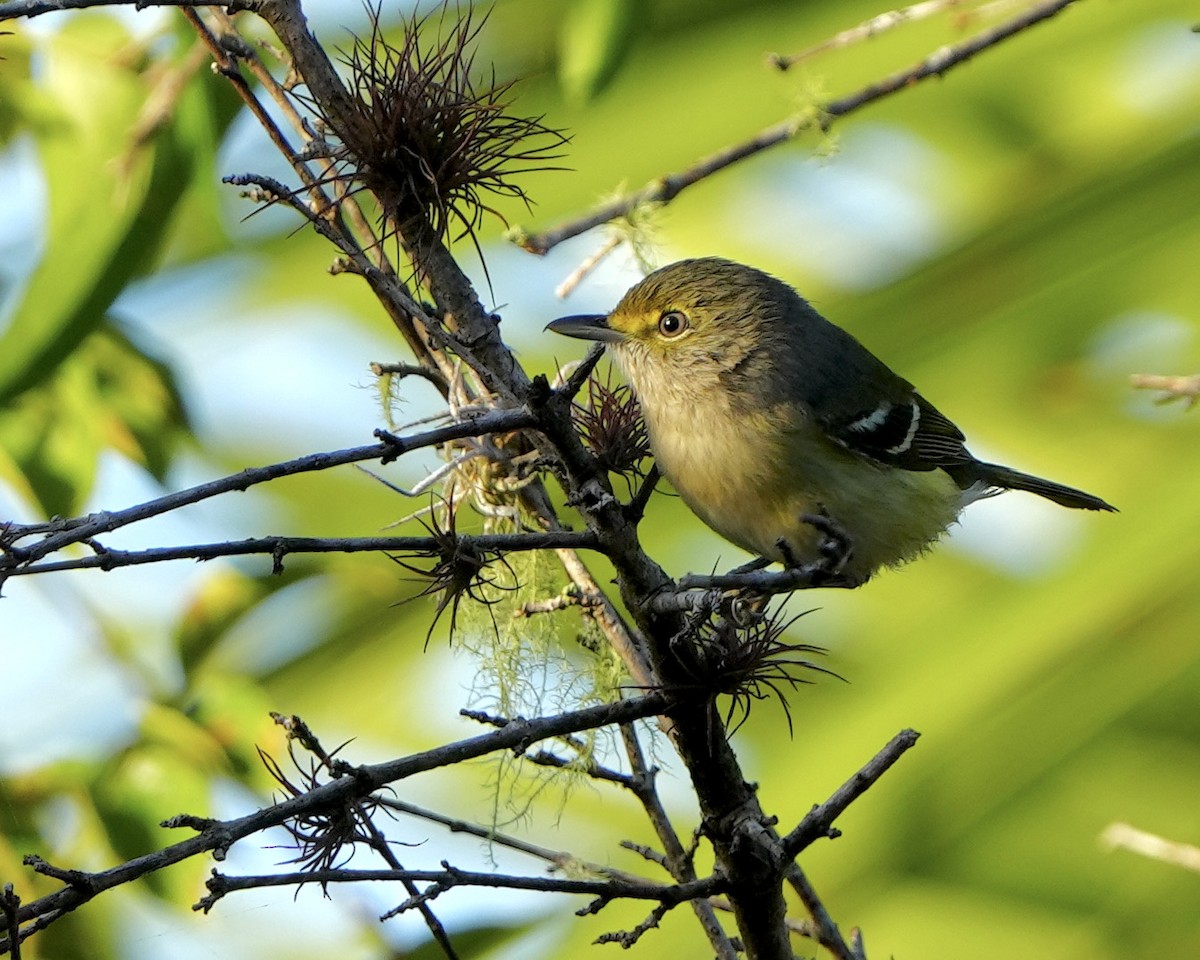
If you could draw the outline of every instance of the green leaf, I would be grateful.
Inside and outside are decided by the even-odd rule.
[[[532,920],[510,926],[484,925],[463,930],[455,930],[451,937],[456,954],[464,960],[468,958],[497,956],[505,945],[520,937],[527,936],[536,926],[539,921]],[[447,955],[441,945],[431,939],[405,954],[408,960],[436,960]]]
[[[16,77],[29,75],[30,45],[26,36],[17,31],[0,29],[0,147],[8,142],[19,125],[20,108],[19,95],[20,84],[15,81]]]
[[[77,511],[94,482],[99,455],[103,448],[103,429],[94,414],[86,372],[80,364],[72,364],[63,369],[50,385],[23,393],[0,414],[0,445],[12,459],[17,472],[25,478],[24,486],[47,516],[69,515]]]
[[[186,420],[173,376],[163,364],[144,355],[120,332],[110,327],[91,335],[49,382],[24,392],[0,413],[0,446],[11,459],[0,459],[0,476],[22,477],[16,489],[26,491],[47,515],[64,515],[78,512],[94,481],[99,456],[105,449],[115,449],[162,480],[174,447],[188,434]]]
[[[164,480],[171,454],[178,443],[187,433],[189,425],[174,375],[168,366],[142,350],[115,327],[108,327],[88,341],[85,360],[91,368],[98,412],[105,417],[105,439],[108,444],[130,459],[142,465],[158,480]]]
[[[173,150],[182,153],[190,167],[190,179],[175,214],[166,254],[169,263],[192,262],[227,252],[232,245],[224,226],[222,201],[229,188],[222,184],[217,160],[227,129],[244,105],[232,86],[210,72],[207,60],[182,91],[171,117],[171,136],[176,143]],[[190,25],[180,19],[179,43],[199,43]]]
[[[635,25],[644,18],[643,3],[639,0],[573,0],[562,23],[559,41],[559,80],[565,96],[576,104],[585,104],[604,90],[615,76],[630,50],[635,34]]]
[[[160,848],[177,838],[161,826],[161,821],[181,813],[203,816],[210,812],[209,781],[214,774],[227,771],[224,752],[206,731],[178,711],[160,704],[151,704],[142,722],[144,740],[123,752],[101,771],[92,788],[96,811],[104,825],[111,847],[123,859],[130,859]],[[152,873],[146,879],[156,895],[175,901],[191,899],[196,893],[205,864],[198,859],[170,870]]]
[[[272,719],[272,710],[279,707],[279,702],[271,699],[257,681],[242,675],[223,673],[214,670],[206,672],[188,691],[187,715],[207,731],[208,735],[222,747],[232,775],[248,786],[267,795],[279,787],[270,775],[259,753],[259,747],[276,758],[287,769],[291,764],[286,758],[286,738],[282,728]]]
[[[130,43],[124,30],[107,17],[79,16],[46,42],[44,82],[18,81],[15,92],[36,145],[49,195],[45,250],[0,338],[0,403],[47,378],[80,342],[101,323],[109,306],[130,280],[156,259],[175,206],[194,174],[193,161],[177,140],[170,121],[145,145],[131,145],[129,136],[151,91],[142,73],[126,59],[112,54]]]
[[[288,563],[280,574],[268,572],[254,577],[232,567],[219,568],[203,580],[182,611],[175,631],[182,667],[189,676],[207,666],[210,653],[217,648],[229,629],[264,600],[280,590],[312,575],[302,562]]]

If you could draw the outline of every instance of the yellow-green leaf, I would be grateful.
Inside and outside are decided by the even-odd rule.
[[[573,0],[563,20],[559,41],[559,78],[563,91],[569,99],[579,104],[586,103],[602,92],[616,74],[631,47],[638,21],[644,19],[641,0]]]

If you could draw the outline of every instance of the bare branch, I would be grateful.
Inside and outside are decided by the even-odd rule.
[[[402,378],[410,376],[420,376],[442,391],[446,389],[446,382],[440,372],[428,369],[420,365],[400,362],[390,363],[373,362],[370,366],[372,373],[377,376],[392,375]]]
[[[925,59],[905,70],[899,71],[850,95],[827,103],[823,111],[829,119],[822,121],[822,129],[828,129],[833,119],[843,117],[866,105],[908,88],[921,81],[934,77],[941,77],[950,70],[967,62],[980,53],[1003,42],[1024,31],[1055,16],[1079,0],[1042,0],[1018,16],[988,29],[961,43],[940,48]]]
[[[834,837],[838,835],[830,826],[844,810],[876,782],[901,756],[915,745],[920,735],[915,730],[907,729],[901,731],[894,737],[866,764],[840,787],[826,802],[816,807],[783,839],[783,852],[789,859],[794,857],[815,840],[823,836]]]
[[[647,765],[635,725],[624,724],[619,728],[633,774],[631,788],[641,803],[665,851],[662,862],[672,877],[679,883],[691,882],[696,877],[692,852],[684,848],[657,791],[656,781],[658,769]],[[692,908],[719,960],[736,960],[738,954],[721,924],[716,918],[714,905],[709,900],[692,900]],[[643,931],[639,929],[635,933],[640,936]]]
[[[624,949],[628,949],[635,945],[645,933],[658,927],[662,919],[669,910],[669,905],[661,904],[653,909],[648,917],[631,930],[601,935],[594,941],[596,944],[617,943]]]
[[[373,795],[365,798],[354,799],[325,813],[297,818],[284,825],[292,836],[298,853],[290,862],[303,864],[305,873],[341,868],[347,849],[359,844],[366,845],[395,871],[404,869],[390,843],[372,819],[379,806],[378,797]],[[354,767],[326,751],[313,731],[300,717],[272,713],[272,719],[288,733],[288,752],[300,777],[299,784],[293,782],[278,762],[260,749],[259,753],[271,774],[289,796],[297,797],[320,786],[323,771],[335,777],[354,775]],[[429,906],[422,904],[419,910],[434,940],[448,960],[458,960],[457,953],[444,926]],[[293,747],[296,742],[320,762],[305,767],[296,756]],[[412,880],[400,878],[409,896],[417,896],[419,892]]]
[[[636,524],[640,522],[649,503],[651,497],[661,477],[661,473],[655,463],[650,468],[644,479],[626,508],[626,514],[632,524]]]
[[[566,299],[574,290],[604,259],[621,246],[624,241],[623,237],[614,232],[611,236],[607,237],[601,245],[578,265],[555,289],[555,295],[560,299]]]
[[[301,473],[326,470],[336,466],[368,460],[392,461],[404,453],[462,438],[493,432],[504,432],[530,427],[536,421],[527,409],[514,408],[495,410],[481,416],[404,438],[378,431],[382,443],[331,452],[312,454],[292,460],[261,467],[249,468],[238,473],[191,487],[121,511],[97,513],[73,519],[52,521],[47,524],[9,525],[0,537],[0,581],[20,566],[27,565],[69,545],[84,542],[127,525],[232,491],[243,491],[257,484]],[[29,546],[20,546],[19,541],[35,535],[44,535],[41,540]]]
[[[573,585],[565,591],[555,596],[540,600],[529,601],[513,611],[513,618],[530,617],[540,614],[555,612],[572,607],[577,607],[588,609],[600,606],[602,602],[601,594],[581,594]]]
[[[966,0],[924,0],[916,3],[880,14],[835,35],[794,55],[769,54],[768,61],[771,65],[785,71],[797,63],[829,50],[845,47],[876,36],[903,24],[933,16],[943,11],[961,8],[966,5]],[[961,17],[975,19],[984,17],[999,9],[1012,6],[1021,0],[993,0],[978,7],[962,11]]]
[[[441,545],[437,538],[430,536],[394,536],[331,538],[268,536],[244,540],[155,548],[133,551],[108,548],[90,538],[85,543],[96,552],[90,556],[59,561],[43,562],[11,569],[4,576],[12,577],[79,569],[97,569],[108,571],[118,568],[185,559],[205,561],[223,557],[254,555],[270,555],[273,559],[275,573],[281,573],[285,556],[309,554],[377,552],[399,554],[436,552]],[[459,536],[458,541],[465,547],[487,552],[519,552],[556,549],[597,549],[598,539],[592,532],[558,532]]]
[[[1144,856],[1200,873],[1200,847],[1190,844],[1169,840],[1159,835],[1142,830],[1125,823],[1113,822],[1101,833],[1100,842],[1108,850],[1122,849],[1129,850]]]
[[[387,762],[353,768],[353,772],[301,794],[237,819],[226,821],[202,821],[187,817],[164,823],[200,829],[196,836],[97,873],[59,870],[38,857],[25,857],[25,862],[42,874],[62,880],[66,887],[18,908],[19,923],[37,922],[41,918],[56,918],[81,906],[104,891],[205,852],[213,852],[219,860],[236,841],[304,815],[364,797],[383,786],[414,775],[499,751],[526,748],[541,740],[662,713],[671,702],[663,693],[650,694],[534,720],[515,719],[502,729]]]
[[[792,863],[784,873],[789,884],[797,894],[812,919],[814,938],[839,960],[865,960],[856,954],[842,936],[816,892],[798,865]]]
[[[6,883],[0,893],[0,912],[4,920],[4,927],[13,960],[20,960],[22,934],[19,923],[18,914],[21,899],[15,894],[13,883]]]
[[[722,149],[679,172],[662,176],[635,192],[600,206],[581,217],[566,222],[539,234],[514,230],[514,242],[529,252],[542,256],[560,243],[600,225],[625,216],[644,205],[669,203],[690,186],[747,158],[791,140],[801,132],[812,129],[829,130],[835,121],[868,105],[932,77],[939,77],[982,52],[1055,15],[1078,0],[1043,0],[1019,16],[982,32],[962,43],[941,48],[917,63],[844,97],[829,101],[802,115],[788,118],[764,129],[747,140]]]
[[[372,881],[407,881],[432,884],[433,888],[409,900],[385,914],[383,919],[404,913],[454,887],[479,887],[590,895],[608,901],[619,899],[653,900],[672,905],[699,897],[706,897],[722,888],[720,877],[710,877],[684,885],[664,885],[615,879],[595,880],[522,876],[461,870],[443,862],[444,870],[376,869],[340,869],[263,875],[233,876],[214,872],[207,882],[210,893],[197,904],[195,908],[208,912],[222,896],[234,891],[279,886],[299,886],[305,883],[338,883]]]
[[[1159,397],[1156,402],[1162,404],[1183,400],[1186,409],[1190,409],[1200,402],[1200,373],[1188,376],[1170,375],[1132,374],[1130,379],[1133,386],[1138,389],[1163,390],[1163,396]]]
[[[631,881],[637,879],[635,875],[602,865],[580,861],[572,854],[551,849],[473,822],[454,817],[391,797],[379,796],[378,804],[389,809],[444,826],[452,833],[464,833],[542,860],[557,868],[573,864],[588,872],[601,876],[615,876]]]
[[[167,7],[199,7],[211,5],[211,0],[12,0],[0,4],[0,21],[25,17],[32,17],[72,10],[87,9],[106,6],[126,6],[135,4],[140,7],[160,6]]]

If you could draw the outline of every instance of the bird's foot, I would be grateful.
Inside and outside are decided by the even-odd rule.
[[[819,561],[806,565],[799,562],[789,543],[782,539],[776,543],[783,557],[785,568],[796,569],[807,565],[810,569],[810,581],[813,586],[826,587],[856,587],[864,583],[866,579],[846,574],[845,568],[853,553],[853,544],[848,532],[823,510],[818,514],[806,514],[801,517],[802,521],[817,530],[823,536],[818,544]]]
[[[764,569],[773,562],[770,558],[759,556],[729,571],[729,575],[739,575],[753,572]]]

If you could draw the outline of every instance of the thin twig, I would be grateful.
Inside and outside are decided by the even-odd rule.
[[[655,462],[650,468],[638,489],[626,507],[626,515],[630,522],[636,525],[642,520],[651,497],[661,478],[661,473]]]
[[[106,6],[119,6],[132,5],[135,0],[11,0],[0,4],[0,21],[25,17],[32,17],[72,10],[87,9]],[[211,5],[211,0],[136,0],[142,6],[187,7],[199,7]]]
[[[405,881],[436,884],[438,894],[455,887],[477,887],[591,895],[609,900],[621,898],[656,901],[669,904],[681,903],[696,897],[707,897],[723,885],[721,878],[714,876],[686,884],[654,884],[648,881],[630,882],[613,879],[597,880],[524,876],[469,871],[448,867],[442,870],[390,869],[336,869],[262,875],[232,876],[214,872],[207,883],[211,894],[197,904],[197,909],[209,910],[223,895],[240,890],[299,885],[306,883],[339,883],[373,881]],[[421,905],[433,898],[427,890],[385,914],[385,919]]]
[[[129,155],[143,147],[168,123],[189,83],[207,58],[203,44],[197,43],[191,47],[178,64],[173,64],[163,69],[154,86],[140,110],[129,133]]]
[[[646,932],[658,928],[661,921],[670,909],[670,905],[660,904],[654,908],[646,918],[630,930],[603,934],[594,941],[595,944],[618,943],[623,949],[629,949],[635,945]]]
[[[831,825],[844,810],[876,782],[901,756],[915,745],[920,735],[915,730],[905,729],[892,738],[874,757],[850,778],[825,802],[815,807],[783,840],[784,856],[792,859],[815,840],[823,836],[836,836],[836,832],[831,832]]]
[[[238,63],[243,63],[298,134],[308,139],[310,130],[288,93],[261,61],[252,46],[240,38],[227,12],[216,9],[210,13],[223,32],[218,38],[196,14],[188,9],[184,14],[209,49],[220,72],[227,79],[302,182],[311,199],[308,205],[301,202],[298,193],[281,186],[267,198],[268,202],[285,202],[301,213],[321,235],[335,244],[356,273],[364,277],[376,292],[385,310],[415,355],[447,375],[451,362],[441,351],[433,350],[416,325],[432,333],[428,320],[396,274],[380,242],[354,197],[337,175],[334,159],[324,154],[312,158],[321,172],[315,176],[309,166],[309,154],[296,150],[243,77]],[[338,199],[332,199],[324,188],[331,184]]]
[[[812,919],[814,938],[839,960],[860,960],[843,937],[816,892],[799,866],[792,862],[785,871],[785,876],[789,884],[797,894]]]
[[[1132,386],[1138,389],[1162,390],[1164,394],[1155,401],[1162,404],[1180,400],[1184,401],[1186,409],[1190,409],[1200,402],[1200,374],[1194,374],[1189,376],[1171,375],[1133,374],[1130,378]]]
[[[394,375],[402,378],[410,376],[418,376],[424,378],[443,392],[447,386],[445,379],[441,373],[417,364],[398,362],[389,363],[373,362],[370,366],[371,371],[375,376]]]
[[[591,254],[580,263],[555,289],[555,295],[560,299],[566,299],[583,280],[610,254],[620,247],[625,239],[614,232]]]
[[[579,607],[587,610],[602,605],[602,594],[583,594],[572,586],[557,595],[543,599],[527,601],[513,611],[513,618],[526,618],[542,614],[556,612],[573,607]]]
[[[321,766],[333,776],[354,775],[351,765],[325,750],[316,734],[299,716],[273,713],[272,718],[288,733],[290,754],[292,741],[299,742],[305,750],[317,758]],[[352,811],[354,840],[365,841],[393,870],[400,871],[404,869],[387,839],[374,822],[372,815],[378,804],[376,797],[354,800],[348,810]],[[420,911],[428,929],[448,960],[458,960],[458,956],[442,923],[429,906],[421,905]],[[301,795],[301,789],[290,782],[274,764],[268,764],[276,779],[294,796]],[[317,774],[319,767],[304,772],[293,754],[292,759],[304,776],[304,781],[310,788],[318,785]],[[413,880],[401,879],[410,896],[419,895]],[[319,862],[301,853],[311,868],[315,861],[327,866],[331,861],[322,857]],[[326,827],[316,832],[329,836],[330,832]],[[341,834],[335,842],[340,844],[347,835]],[[299,831],[292,832],[299,841]]]
[[[548,750],[540,750],[536,752],[524,754],[524,759],[533,764],[550,768],[580,770],[590,779],[628,787],[631,779],[628,775],[604,766],[590,759],[586,759],[582,764],[574,760],[562,757]]]
[[[800,52],[793,55],[769,54],[768,61],[771,65],[784,71],[799,62],[832,49],[843,48],[874,37],[907,22],[915,21],[935,15],[945,10],[960,7],[967,0],[926,0],[911,5],[882,13]],[[964,12],[962,18],[979,19],[990,15],[1002,8],[1012,6],[1021,0],[995,0]]]
[[[682,843],[658,794],[656,783],[658,768],[648,766],[634,724],[622,724],[619,729],[633,775],[630,787],[641,804],[665,852],[663,863],[676,882],[685,883],[696,879],[693,859]],[[692,908],[719,960],[737,960],[738,953],[715,915],[715,909],[709,901],[696,899],[692,901]]]
[[[25,862],[40,873],[63,880],[64,888],[20,907],[18,917],[23,924],[72,911],[104,891],[209,851],[223,852],[240,839],[300,817],[368,795],[386,785],[429,770],[440,768],[492,753],[530,745],[542,740],[658,714],[671,703],[664,693],[651,694],[534,720],[514,720],[502,729],[382,763],[353,768],[353,775],[340,777],[297,796],[230,821],[197,821],[193,818],[182,818],[165,824],[198,827],[200,832],[185,840],[96,873],[59,870],[38,857],[25,857]]]
[[[361,802],[358,807],[361,826],[365,828],[371,838],[371,845],[375,852],[385,860],[394,871],[402,874],[407,872],[396,856],[384,834],[380,831]],[[458,960],[458,956],[450,940],[448,932],[429,904],[422,902],[416,906],[430,932],[448,960]],[[401,876],[400,880],[411,899],[420,897],[415,878]]]
[[[917,63],[846,96],[827,102],[800,116],[791,117],[765,128],[747,140],[722,149],[679,172],[658,177],[639,190],[598,207],[581,217],[568,221],[539,234],[520,231],[513,232],[515,242],[529,252],[542,256],[560,243],[600,225],[624,216],[645,204],[667,204],[692,185],[747,158],[791,140],[800,133],[812,129],[828,130],[835,121],[863,107],[932,77],[941,76],[987,49],[1055,15],[1079,0],[1044,0],[1017,17],[982,32],[962,43],[941,48]]]
[[[6,578],[82,569],[99,569],[107,572],[119,568],[186,559],[204,561],[225,557],[256,555],[271,555],[277,573],[281,572],[283,559],[290,555],[375,552],[391,554],[437,553],[445,544],[433,536],[319,538],[268,536],[261,538],[130,551],[107,548],[90,538],[85,544],[96,551],[93,555],[61,561],[47,561],[15,568],[5,573]],[[597,549],[599,540],[591,531],[546,533],[463,535],[456,540],[464,549],[507,553],[568,548],[575,549]]]
[[[636,875],[603,865],[581,861],[572,854],[547,848],[489,827],[451,816],[392,797],[376,796],[376,803],[380,806],[443,826],[453,833],[465,833],[518,852],[537,858],[557,868],[573,867],[598,876],[612,876],[632,882],[638,879]]]
[[[384,443],[310,455],[266,466],[250,468],[235,474],[204,483],[119,511],[98,513],[50,523],[25,526],[12,524],[5,530],[0,555],[0,582],[7,575],[69,545],[83,542],[133,523],[169,512],[231,491],[243,491],[254,485],[301,473],[326,470],[339,465],[369,460],[388,462],[407,452],[485,433],[510,431],[532,426],[535,421],[530,412],[521,408],[494,410],[476,418],[406,437],[399,437],[379,431]],[[22,547],[20,541],[34,535],[43,535],[41,541]]]
[[[1100,838],[1101,844],[1108,849],[1125,849],[1159,861],[1179,866],[1194,872],[1200,872],[1200,847],[1190,844],[1169,840],[1156,834],[1141,830],[1125,823],[1115,822],[1106,827]]]
[[[600,603],[587,608],[587,612],[607,638],[614,651],[624,664],[635,687],[644,690],[655,689],[658,683],[646,649],[646,642],[639,632],[625,620],[615,604],[602,590],[584,561],[574,549],[559,549],[556,554],[572,583],[582,594],[600,596]]]
[[[347,191],[345,184],[335,176],[336,170],[333,159],[325,154],[315,157],[324,181],[331,182],[339,198],[333,208],[338,216],[344,216],[350,225],[343,228],[347,235],[354,235],[361,250],[375,252],[375,265],[383,272],[396,274],[384,249],[353,194]],[[310,136],[309,126],[296,108],[294,100],[251,47],[240,54],[240,58],[254,77],[268,94],[297,133],[306,137]],[[228,13],[220,8],[213,8],[211,12],[228,34],[237,36],[236,29]],[[424,345],[411,335],[411,318],[407,329],[400,324],[401,330],[418,356],[428,352],[418,349]],[[302,159],[298,154],[292,159],[293,165]]]
[[[604,353],[604,344],[596,344],[591,347],[583,359],[574,367],[556,392],[567,399],[573,399],[587,382]]]

